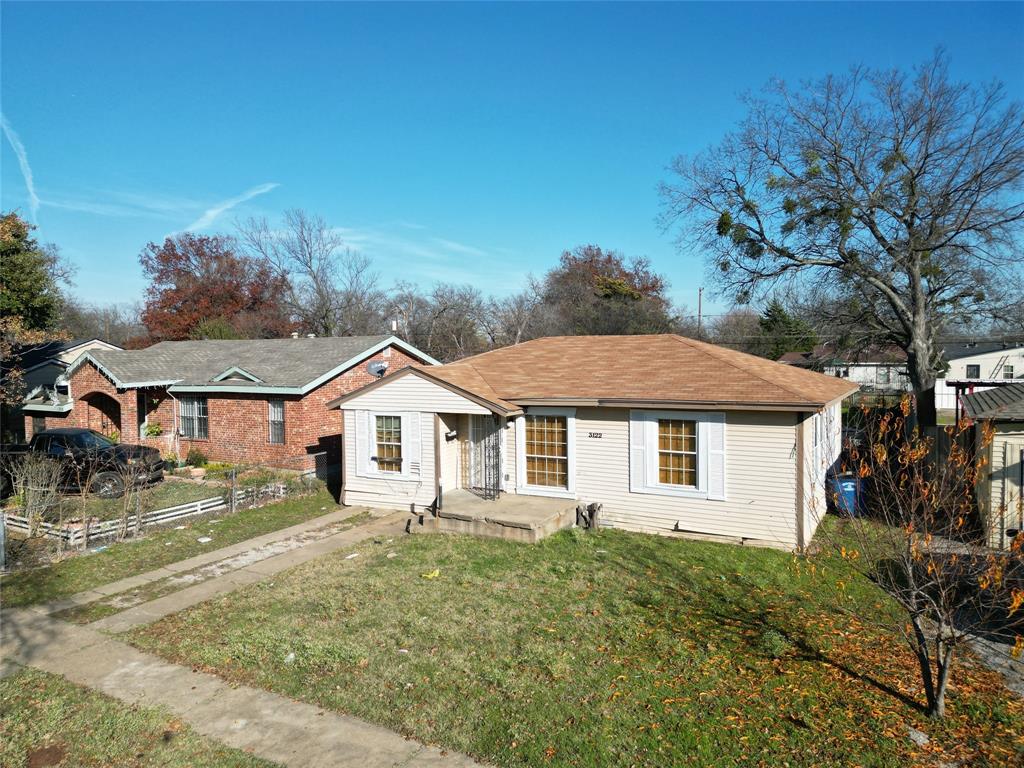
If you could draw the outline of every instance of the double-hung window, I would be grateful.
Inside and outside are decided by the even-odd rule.
[[[181,435],[187,438],[199,440],[208,439],[208,416],[207,397],[181,397],[179,403],[180,422],[179,429]]]
[[[560,415],[526,415],[525,420],[525,433],[526,483],[532,486],[568,489],[568,448],[567,417]]]
[[[967,364],[966,367],[966,379],[980,379],[980,364]]]
[[[376,462],[378,472],[402,473],[402,418],[398,415],[375,415],[375,422]]]
[[[697,482],[698,448],[697,441],[697,422],[692,420],[658,418],[658,484],[696,488]]]
[[[574,498],[576,490],[575,473],[576,417],[574,408],[530,407],[529,412],[515,420],[515,460],[517,493],[568,498]]]
[[[274,444],[285,444],[285,408],[283,399],[271,399],[268,403],[268,429],[269,443]]]
[[[637,409],[629,412],[629,486],[632,493],[722,500],[726,498],[725,457],[725,413],[675,410],[656,411]]]
[[[1014,365],[1003,365],[1003,378],[1009,380],[1014,379]]]

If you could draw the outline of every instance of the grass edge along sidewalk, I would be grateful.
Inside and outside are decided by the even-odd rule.
[[[4,704],[0,716],[0,765],[83,765],[158,766],[172,768],[200,765],[210,768],[271,768],[276,765],[197,733],[178,718],[161,708],[126,704],[103,694],[70,682],[58,675],[10,664],[0,682],[0,699]]]
[[[98,551],[74,555],[49,566],[11,573],[0,577],[0,608],[13,608],[52,602],[113,582],[271,532],[319,517],[339,508],[328,492],[322,491],[314,494],[293,498],[218,518],[219,522],[214,523],[209,519],[198,519],[185,524],[183,530],[167,529],[147,533],[143,538],[114,543]],[[200,538],[211,539],[201,543]]]

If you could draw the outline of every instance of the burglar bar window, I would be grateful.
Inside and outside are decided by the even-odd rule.
[[[187,438],[204,440],[208,438],[208,418],[207,397],[181,397],[180,402],[180,433]]]
[[[284,400],[279,399],[274,399],[269,401],[269,442],[273,444],[285,444]]]

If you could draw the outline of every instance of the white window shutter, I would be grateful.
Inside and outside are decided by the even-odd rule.
[[[355,415],[355,444],[356,474],[364,476],[373,472],[370,459],[370,443],[369,414],[364,410],[356,410]]]
[[[630,454],[629,458],[630,488],[631,492],[643,492],[646,487],[646,418],[642,412],[630,411],[629,436]]]
[[[707,438],[707,495],[709,499],[722,500],[726,499],[725,440],[725,414],[711,414],[708,419],[706,432]]]
[[[417,412],[404,414],[403,423],[403,428],[409,436],[405,442],[408,448],[407,452],[406,465],[402,469],[402,473],[412,476],[419,476],[421,472],[422,457],[421,424],[421,414]]]

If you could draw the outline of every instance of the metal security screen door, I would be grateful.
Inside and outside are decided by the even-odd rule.
[[[491,415],[471,415],[470,420],[470,438],[467,446],[469,451],[469,489],[484,499],[492,500],[497,498],[500,492],[501,478],[501,456],[500,452],[501,438],[498,417]]]

